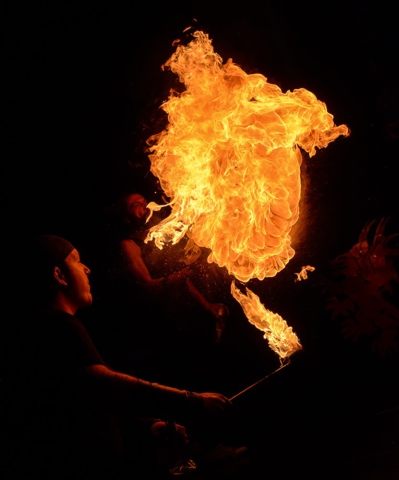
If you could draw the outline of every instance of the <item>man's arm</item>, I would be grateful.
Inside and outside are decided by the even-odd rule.
[[[162,282],[162,278],[154,279],[151,276],[149,271],[142,258],[141,251],[140,247],[131,239],[125,239],[121,241],[121,250],[125,263],[125,267],[129,273],[133,275],[141,285],[149,287],[158,286]]]
[[[207,311],[211,314],[218,320],[223,318],[229,315],[229,310],[224,304],[220,303],[212,303],[207,300],[196,287],[193,283],[189,277],[186,281],[189,291],[194,299]]]
[[[166,282],[171,285],[176,285],[187,278],[191,275],[191,271],[190,267],[187,267],[166,277],[152,278],[150,273],[146,265],[143,260],[140,247],[131,239],[125,239],[121,241],[121,249],[125,262],[125,267],[128,273],[129,273],[143,286],[149,289],[158,289]]]
[[[155,291],[165,285],[176,286],[184,280],[191,295],[201,306],[218,320],[229,315],[229,311],[225,305],[220,303],[211,303],[206,299],[189,278],[192,274],[192,268],[187,267],[166,277],[152,278],[150,273],[145,263],[142,258],[140,247],[131,239],[125,239],[121,241],[121,248],[125,263],[125,267],[130,274],[143,286],[151,290]]]
[[[149,382],[135,377],[114,371],[103,365],[93,365],[82,368],[76,376],[78,385],[86,394],[87,401],[94,405],[98,405],[103,409],[116,412],[123,407],[136,410],[138,416],[153,416],[179,419],[188,415],[219,414],[231,407],[231,402],[224,396],[218,393],[195,393]]]

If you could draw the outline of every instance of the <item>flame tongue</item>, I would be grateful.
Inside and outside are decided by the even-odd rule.
[[[198,31],[193,34],[194,38],[187,46],[179,46],[164,66],[178,75],[186,90],[180,95],[173,92],[162,107],[168,115],[169,124],[165,130],[149,139],[151,170],[159,179],[163,190],[170,199],[171,215],[151,229],[145,241],[154,240],[159,249],[167,242],[177,243],[186,233],[196,245],[211,249],[208,260],[226,268],[237,279],[245,283],[253,278],[273,277],[284,268],[295,253],[291,245],[290,231],[299,216],[301,148],[313,156],[318,148],[324,147],[341,135],[349,135],[346,125],[335,126],[332,115],[327,112],[326,105],[304,88],[283,94],[278,86],[268,83],[266,78],[261,74],[248,75],[230,60],[223,64],[221,57],[214,52],[208,35]],[[250,322],[263,331],[271,347],[284,363],[295,351],[302,348],[297,337],[280,316],[266,309],[260,302],[259,297],[248,289],[246,296],[238,290],[233,282],[230,292],[241,305]],[[155,203],[148,208],[159,209]]]
[[[186,90],[180,95],[172,93],[162,108],[168,113],[169,123],[167,129],[149,139],[152,171],[159,179],[164,192],[171,199],[172,213],[166,220],[151,229],[146,241],[153,239],[160,249],[166,241],[176,243],[187,233],[197,245],[212,249],[208,261],[223,266],[239,280],[246,282],[253,278],[263,279],[277,275],[294,255],[291,245],[290,230],[297,220],[299,211],[301,147],[311,156],[339,136],[349,134],[346,125],[336,127],[324,104],[309,91],[300,89],[283,94],[278,86],[268,83],[266,78],[259,74],[248,75],[230,60],[224,65],[220,56],[214,52],[207,34],[197,31],[188,46],[180,46],[165,65],[178,75]]]
[[[234,282],[231,284],[231,292],[233,296],[241,305],[245,314],[250,322],[260,330],[264,332],[264,336],[268,341],[270,348],[279,355],[281,363],[284,363],[295,352],[302,349],[302,347],[297,336],[281,316],[265,308],[261,303],[259,297],[246,287],[247,296],[245,295],[236,288]]]

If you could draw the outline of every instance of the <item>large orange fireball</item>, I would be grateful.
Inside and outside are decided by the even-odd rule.
[[[188,46],[180,45],[163,67],[175,72],[186,88],[181,95],[173,91],[161,107],[167,113],[169,122],[166,129],[148,140],[152,172],[160,181],[162,189],[170,199],[171,213],[165,220],[151,229],[145,241],[154,240],[157,247],[162,248],[165,242],[176,243],[186,235],[196,244],[211,249],[208,261],[216,263],[242,282],[274,276],[283,269],[295,253],[291,245],[290,232],[299,215],[301,148],[311,156],[341,135],[349,135],[346,125],[335,126],[332,115],[328,113],[325,104],[317,99],[314,94],[302,88],[284,93],[260,74],[247,74],[230,59],[224,65],[221,57],[214,51],[208,35],[197,30]],[[247,298],[232,285],[232,294],[240,303],[252,323],[262,330],[282,360],[301,348],[297,338],[281,317],[267,310],[261,305],[257,296],[247,289]],[[148,207],[155,210],[162,207],[153,203]]]
[[[301,147],[311,156],[339,136],[349,134],[346,125],[335,126],[332,115],[327,112],[326,105],[317,99],[314,94],[302,88],[284,94],[278,86],[269,83],[262,74],[247,74],[230,60],[223,64],[220,56],[214,52],[209,35],[196,30],[193,40],[186,46],[180,45],[164,66],[178,75],[186,90],[179,95],[172,91],[162,108],[168,115],[169,125],[165,130],[149,139],[151,170],[159,179],[163,189],[171,201],[172,212],[166,220],[151,230],[148,239],[153,239],[159,248],[167,241],[178,242],[186,233],[198,245],[212,249],[208,260],[224,267],[239,280],[246,282],[253,278],[263,279],[277,275],[294,255],[289,231],[298,219],[301,184],[300,183]]]

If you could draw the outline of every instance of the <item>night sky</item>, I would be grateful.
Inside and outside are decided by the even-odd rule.
[[[399,140],[398,39],[397,14],[393,2],[370,2],[337,0],[321,2],[234,1],[178,1],[157,5],[153,2],[8,2],[3,30],[6,52],[3,62],[6,154],[2,156],[3,241],[34,233],[51,233],[69,238],[89,260],[92,247],[103,232],[104,212],[117,193],[129,185],[140,185],[144,176],[153,185],[145,149],[146,138],[164,128],[165,120],[159,107],[178,82],[173,73],[161,71],[161,66],[174,52],[173,41],[178,38],[187,41],[190,36],[182,31],[189,26],[209,33],[216,51],[226,61],[230,58],[248,73],[260,72],[284,91],[305,87],[325,102],[337,125],[346,124],[352,132],[348,138],[340,137],[310,159],[304,152],[303,169],[304,190],[294,258],[276,278],[248,284],[272,310],[278,311],[294,328],[305,342],[311,343],[320,332],[320,321],[330,321],[319,296],[321,285],[316,273],[306,282],[293,282],[301,266],[311,264],[320,272],[328,261],[350,250],[367,221],[390,217],[386,233],[399,233],[399,195],[398,180]]]

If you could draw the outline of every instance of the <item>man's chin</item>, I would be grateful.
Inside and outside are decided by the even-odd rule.
[[[89,307],[93,302],[93,298],[92,294],[89,294],[87,298],[86,299],[84,307]]]

